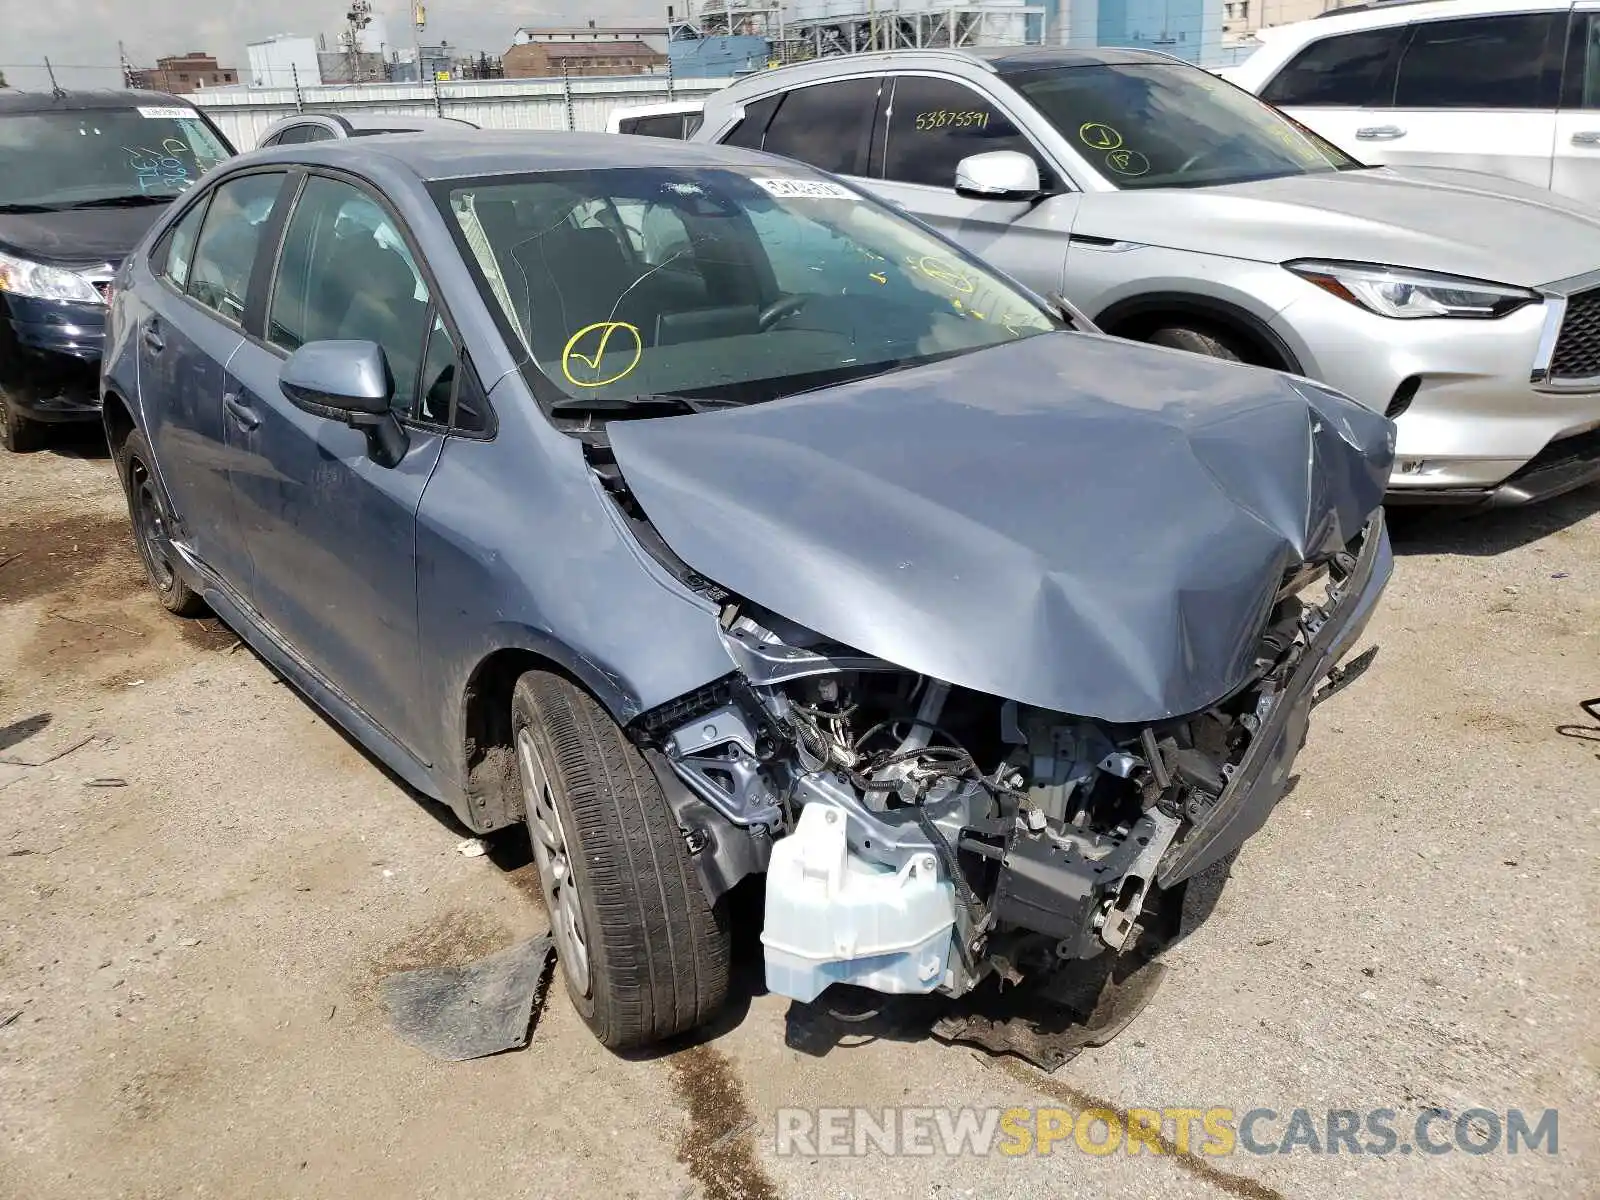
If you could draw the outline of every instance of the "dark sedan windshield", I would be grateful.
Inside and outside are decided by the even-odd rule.
[[[1266,104],[1201,69],[1176,62],[1050,68],[1013,75],[1009,80],[1067,139],[1072,146],[1105,179],[1122,189],[1215,185],[1360,167],[1359,162]]]
[[[108,202],[165,202],[182,193],[213,166],[230,156],[230,150],[192,108],[177,105],[61,111],[35,114],[0,114],[0,208],[64,208]]]
[[[461,230],[489,299],[541,370],[567,397],[607,401],[655,393],[752,402],[1048,332],[1057,327],[1034,299],[908,221],[842,185],[796,165],[776,163],[758,168],[697,170],[633,168],[543,174],[441,185],[440,199]]]

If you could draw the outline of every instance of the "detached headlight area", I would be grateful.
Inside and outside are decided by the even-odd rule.
[[[1372,264],[1303,260],[1282,264],[1289,270],[1340,299],[1386,317],[1401,319],[1443,317],[1495,319],[1541,299],[1539,294],[1529,289],[1445,274]]]
[[[87,278],[73,270],[42,264],[0,252],[0,291],[34,299],[95,304],[104,304],[101,294]]]

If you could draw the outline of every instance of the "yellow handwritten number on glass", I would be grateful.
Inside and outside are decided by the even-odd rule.
[[[625,322],[597,322],[584,327],[573,334],[568,340],[562,352],[562,371],[568,382],[577,387],[588,388],[602,387],[619,381],[632,373],[642,358],[642,338],[638,327]],[[632,341],[633,350],[631,358],[621,370],[606,377],[585,380],[574,377],[573,360],[586,364],[590,374],[598,374],[601,362],[608,352],[610,341],[619,330],[625,331]],[[597,331],[592,355],[579,350],[579,343]]]

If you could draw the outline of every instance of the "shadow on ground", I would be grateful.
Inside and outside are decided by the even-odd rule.
[[[1482,557],[1497,555],[1532,543],[1600,513],[1600,485],[1593,485],[1549,500],[1516,508],[1467,511],[1446,508],[1396,507],[1388,509],[1391,537],[1396,554],[1443,554]]]

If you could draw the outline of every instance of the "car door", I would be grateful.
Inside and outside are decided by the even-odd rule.
[[[899,74],[886,79],[886,101],[874,145],[874,191],[1038,291],[1047,293],[1062,290],[1069,237],[1080,200],[1077,193],[1070,191],[1044,155],[1019,128],[1005,102],[958,79],[927,74]],[[969,155],[1002,150],[1022,152],[1036,161],[1048,198],[1022,202],[973,199],[957,195],[954,185],[957,164]]]
[[[454,346],[398,221],[373,192],[351,180],[315,174],[305,178],[287,222],[260,328],[239,350],[230,366],[227,433],[235,499],[255,570],[251,602],[264,621],[299,657],[399,742],[413,750],[419,745],[415,517],[422,493],[440,454],[447,413],[437,414],[437,380],[423,380],[423,365]],[[364,433],[292,404],[278,384],[285,361],[300,346],[326,340],[368,340],[383,348],[394,380],[392,406],[406,433],[406,451],[392,467],[373,460]]]
[[[1556,120],[1551,188],[1557,192],[1600,205],[1600,2],[1579,4],[1571,18],[1560,108]]]
[[[150,290],[148,309],[139,329],[139,391],[158,467],[179,524],[178,538],[232,589],[245,596],[251,585],[251,565],[232,499],[223,411],[227,365],[244,341],[241,323],[262,233],[272,216],[287,173],[282,170],[231,176],[198,200],[160,241],[153,262],[161,284]]]
[[[1259,96],[1363,162],[1383,163],[1391,124],[1388,111],[1393,101],[1396,66],[1409,33],[1404,23],[1321,38],[1305,46],[1260,89]]]
[[[1559,88],[1568,12],[1560,11],[1513,13],[1414,23],[1398,62],[1393,106],[1375,125],[1355,130],[1359,144],[1381,147],[1378,153],[1356,151],[1357,155],[1398,166],[1450,167],[1485,172],[1540,187],[1550,186]]]

